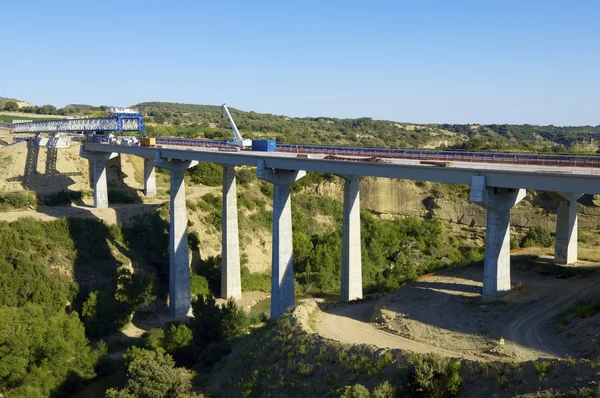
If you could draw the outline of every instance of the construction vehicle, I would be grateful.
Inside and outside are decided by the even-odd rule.
[[[140,146],[145,147],[155,147],[156,145],[156,138],[152,137],[144,137],[140,138]]]
[[[222,103],[222,108],[226,115],[229,121],[234,137],[235,138],[227,143],[231,146],[237,147],[241,149],[244,148],[252,148],[252,140],[248,139],[243,139],[229,111],[226,105]]]

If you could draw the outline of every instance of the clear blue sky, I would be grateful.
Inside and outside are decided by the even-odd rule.
[[[205,104],[227,103],[239,109],[297,116],[366,117],[421,123],[521,123],[567,125],[600,124],[600,1],[485,1],[351,1],[111,1],[63,1],[21,0],[4,2],[0,8],[0,96],[20,98],[38,105],[49,103],[60,107],[70,103],[125,106],[146,101],[166,101]]]

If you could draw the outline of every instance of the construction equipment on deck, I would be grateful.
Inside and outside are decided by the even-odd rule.
[[[229,111],[226,105],[222,103],[222,108],[226,115],[228,119],[234,136],[233,140],[229,141],[229,145],[241,148],[248,148],[252,147],[252,140],[248,139],[243,139]]]

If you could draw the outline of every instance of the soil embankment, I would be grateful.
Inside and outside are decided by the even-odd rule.
[[[397,348],[421,353],[432,352],[447,356],[484,360],[509,359],[513,361],[525,361],[540,358],[556,358],[577,357],[581,354],[574,346],[566,347],[555,331],[556,316],[583,298],[595,293],[600,282],[600,276],[595,275],[582,279],[566,279],[552,275],[543,276],[536,273],[519,271],[513,272],[513,280],[517,283],[513,292],[496,301],[483,301],[481,297],[481,268],[467,268],[421,278],[416,282],[378,300],[356,304],[338,305],[325,309],[318,314],[316,326],[318,332],[325,337],[351,344],[367,343],[384,348]]]

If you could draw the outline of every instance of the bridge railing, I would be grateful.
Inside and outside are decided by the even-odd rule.
[[[431,150],[382,148],[363,148],[309,145],[277,144],[277,152],[304,154],[318,154],[344,156],[375,157],[397,159],[454,162],[485,163],[503,165],[521,165],[580,168],[600,168],[600,156],[535,154],[527,153],[505,153]],[[169,138],[156,138],[157,144],[198,147],[212,147],[216,148],[231,146],[227,141],[219,141],[195,139]]]

